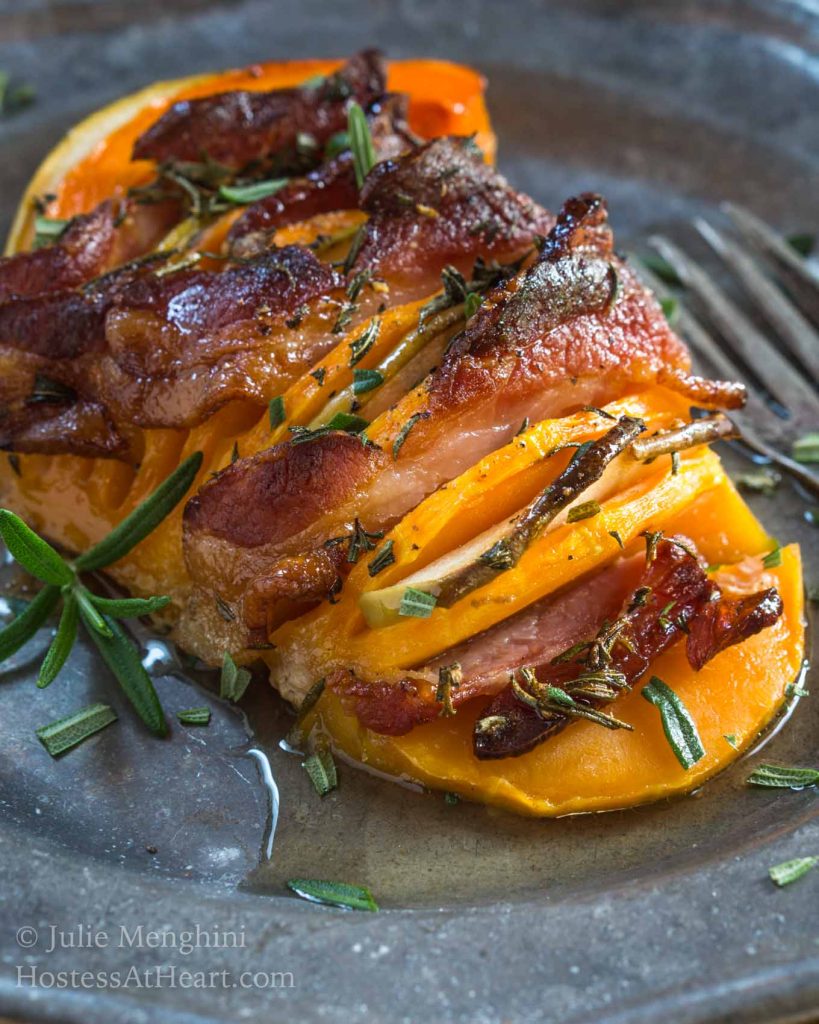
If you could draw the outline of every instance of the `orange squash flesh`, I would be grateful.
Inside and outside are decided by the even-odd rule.
[[[697,674],[690,669],[681,643],[662,655],[650,668],[683,699],[696,725],[707,755],[687,772],[678,762],[663,734],[658,711],[640,696],[639,687],[615,703],[614,713],[634,727],[634,732],[605,730],[589,722],[578,722],[528,754],[500,761],[479,762],[472,754],[472,727],[484,701],[478,699],[460,709],[454,718],[440,718],[401,737],[380,736],[369,731],[344,712],[334,695],[323,696],[314,718],[344,754],[378,771],[527,815],[548,816],[617,809],[689,791],[728,765],[768,725],[787,700],[786,687],[798,676],[803,656],[803,603],[799,548],[791,546],[782,550],[782,566],[765,573],[765,585],[777,585],[786,610],[774,627],[720,654]],[[738,552],[759,551],[771,546],[767,535],[726,479],[703,494],[686,511],[667,524],[667,529],[687,532],[707,558],[715,562],[732,560]],[[714,534],[707,527],[716,520],[721,528]],[[737,750],[724,738],[732,734]]]
[[[784,548],[781,566],[764,575],[780,589],[786,612],[773,628],[718,656],[698,674],[688,667],[681,644],[651,666],[684,700],[698,726],[707,756],[687,773],[679,766],[662,733],[658,712],[635,692],[617,702],[616,714],[635,726],[634,733],[612,732],[580,721],[530,754],[500,762],[479,762],[471,754],[471,729],[481,701],[399,738],[377,736],[360,727],[328,693],[313,718],[348,756],[379,770],[526,814],[546,816],[627,806],[694,788],[738,756],[723,734],[733,734],[740,749],[749,745],[783,705],[786,685],[796,677],[804,654],[802,588],[798,548]],[[381,630],[367,630],[355,603],[363,591],[395,582],[512,512],[536,477],[533,460],[493,456],[491,480],[505,480],[490,493],[481,493],[482,462],[415,509],[394,530],[397,564],[370,581],[363,562],[352,570],[341,605],[284,625],[276,640],[314,644],[317,664],[342,650],[357,663],[392,667],[416,663],[616,557],[620,550],[607,531],[617,529],[627,544],[647,525],[688,534],[710,562],[733,562],[768,549],[771,542],[724,475],[715,456],[699,450],[685,456],[676,479],[660,463],[637,485],[605,502],[602,515],[544,537],[517,574],[499,582],[491,594],[505,606],[502,615],[490,603],[457,610],[438,609],[426,623],[415,620]],[[265,410],[249,402],[231,402],[194,430],[145,430],[138,470],[115,461],[27,455],[20,457],[21,476],[0,458],[0,499],[39,530],[69,549],[83,549],[107,533],[192,451],[204,451],[203,467],[192,491],[228,462],[235,440],[244,456],[281,438],[288,424],[307,422],[318,413],[322,397],[307,374],[287,390],[287,423],[271,434]],[[151,178],[151,164],[129,161],[134,139],[175,101],[237,88],[265,90],[294,84],[335,70],[341,61],[302,61],[270,64],[154,85],[103,110],[76,128],[42,165],[24,198],[6,249],[10,253],[29,246],[33,230],[32,196],[56,191],[50,216],[69,217]],[[483,78],[470,69],[440,61],[402,61],[389,64],[389,89],[410,93],[410,126],[421,135],[473,134],[489,160],[496,146],[483,101]],[[181,555],[181,505],[112,572],[118,581],[136,594],[165,593],[182,602],[190,584]],[[684,413],[680,399],[656,389],[621,401],[657,426]],[[307,242],[320,233],[335,233],[355,224],[356,213],[347,211],[283,230],[278,242]],[[375,364],[388,343],[411,325],[417,304],[387,311],[380,338],[361,366]],[[542,446],[582,437],[590,422],[588,416],[540,425]],[[340,388],[348,384],[347,338],[321,362]],[[207,246],[216,249],[230,224],[227,216],[208,229]],[[389,437],[397,428],[387,411],[377,421],[379,436]],[[420,533],[419,555],[411,553]]]

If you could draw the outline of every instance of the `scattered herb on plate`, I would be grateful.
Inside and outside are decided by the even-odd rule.
[[[368,888],[344,883],[320,880],[313,880],[297,878],[287,881],[288,888],[297,895],[309,901],[330,905],[346,909],[354,909],[373,912],[377,911],[379,907]]]

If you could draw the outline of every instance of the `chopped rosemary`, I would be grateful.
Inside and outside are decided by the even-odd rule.
[[[54,219],[43,216],[37,216],[35,219],[35,233],[32,245],[34,249],[38,249],[54,243],[60,239],[67,229],[70,223],[70,219]]]
[[[763,566],[767,569],[769,569],[781,566],[782,560],[781,548],[779,544],[776,544],[774,548],[763,557],[762,562]]]
[[[320,367],[315,370],[310,372],[310,376],[314,378],[317,382],[319,386],[323,386],[326,375],[326,368]]]
[[[460,797],[455,793],[450,791],[444,792],[444,802],[449,806],[457,806],[460,802]]]
[[[813,432],[795,440],[792,445],[792,452],[793,458],[802,463],[819,463],[819,433]]]
[[[177,712],[177,718],[180,723],[186,725],[208,725],[211,718],[211,709],[207,706],[201,706],[193,708],[187,709]]]
[[[325,678],[320,678],[311,687],[308,691],[299,707],[297,714],[297,721],[303,720],[314,708],[323,694],[325,689],[326,682]]]
[[[343,908],[374,912],[380,909],[368,888],[350,884],[321,880],[297,879],[287,880],[287,887],[297,895],[309,901]]]
[[[117,716],[111,707],[102,703],[95,703],[43,727],[36,730],[36,735],[52,757],[56,757],[75,746],[113,722],[117,720]]]
[[[332,135],[325,144],[324,151],[324,160],[328,162],[351,148],[349,131],[339,131]]]
[[[471,291],[467,293],[464,304],[464,315],[467,320],[474,316],[481,305],[483,300],[481,294]]]
[[[235,440],[232,447],[230,459],[231,464],[235,463],[240,457],[239,449],[238,440]]]
[[[248,205],[269,197],[282,189],[288,182],[289,178],[278,178],[242,186],[232,185],[222,185],[218,191],[220,197],[235,205]]]
[[[17,453],[7,453],[7,459],[10,467],[17,477],[22,477],[22,472],[20,458]]]
[[[678,301],[672,297],[660,298],[660,306],[665,317],[669,324],[673,324],[676,319],[678,308]]]
[[[601,512],[601,507],[598,502],[594,500],[590,500],[574,506],[568,510],[567,517],[567,522],[572,523],[596,516]]]
[[[734,749],[738,749],[738,741],[736,735],[732,734],[725,734],[723,737],[730,746]]]
[[[340,430],[349,433],[359,434],[369,426],[369,421],[362,417],[353,414],[342,412],[337,412],[326,425],[326,431]],[[323,428],[316,428],[320,430]]]
[[[350,354],[349,366],[353,367],[366,355],[377,339],[380,331],[381,323],[379,318],[372,319],[359,337],[353,340],[349,345],[351,356]]]
[[[608,531],[609,534],[616,542],[622,551],[625,546],[621,536],[617,529],[612,531]]]
[[[819,856],[806,856],[797,858],[775,865],[769,869],[769,875],[772,881],[779,887],[783,887],[797,880],[809,872],[819,861]]]
[[[529,426],[529,418],[528,416],[523,419],[518,430],[514,436],[517,437],[521,435],[527,431]]]
[[[215,592],[214,597],[217,610],[224,621],[229,622],[234,622],[236,619],[236,614],[231,605],[217,592]]]
[[[286,418],[284,399],[282,395],[271,399],[268,406],[268,413],[269,423],[271,430],[276,428],[284,422]]]
[[[8,73],[3,71],[0,75],[0,115],[6,115],[18,112],[32,103],[36,98],[36,88],[28,82],[13,86],[10,83],[10,77]]]
[[[383,539],[383,531],[368,532],[363,526],[357,516],[355,517],[351,533],[332,538],[324,543],[324,547],[331,547],[349,541],[347,560],[349,564],[356,564],[362,553],[375,550],[376,545],[375,541]]]
[[[348,109],[348,132],[353,158],[354,168],[357,186],[361,189],[365,179],[376,162],[375,150],[369,126],[364,111],[358,103],[352,102]]]
[[[302,765],[319,796],[323,797],[336,788],[338,783],[336,766],[332,754],[329,749],[321,748],[306,758]]]
[[[459,688],[463,676],[460,664],[456,662],[448,666],[442,666],[439,670],[439,677],[435,697],[436,701],[442,705],[441,716],[450,717],[456,715],[456,710],[452,702],[452,691]]]
[[[220,679],[220,697],[234,702],[238,702],[242,698],[252,678],[249,670],[238,667],[229,652],[225,651],[224,653]]]
[[[816,235],[805,233],[798,233],[789,236],[785,239],[788,245],[796,252],[803,257],[806,258],[811,255],[816,243]]]
[[[769,764],[761,764],[754,769],[746,780],[749,785],[764,787],[800,789],[817,784],[819,780],[819,770],[810,768],[792,767]]]
[[[374,577],[384,569],[395,563],[395,557],[393,551],[394,541],[389,538],[381,547],[381,548],[374,558],[368,564],[368,573],[370,577]]]
[[[743,490],[749,492],[770,495],[776,491],[781,482],[781,475],[772,469],[761,468],[754,471],[739,475],[736,479],[737,485]]]
[[[412,587],[407,587],[403,593],[398,612],[402,616],[428,618],[437,604],[436,596]]]
[[[688,770],[701,760],[705,754],[696,726],[680,697],[665,683],[656,676],[652,676],[649,682],[641,691],[643,697],[657,708],[660,714],[664,733],[677,759],[684,769]]]
[[[400,450],[405,442],[410,432],[419,420],[428,418],[429,412],[420,412],[412,415],[402,427],[398,433],[393,443],[392,450],[393,459],[396,460]]]
[[[658,254],[652,253],[647,253],[639,257],[640,261],[652,272],[664,282],[673,285],[681,285],[682,283],[678,275],[670,263]]]
[[[353,391],[354,395],[359,395],[370,391],[380,386],[384,380],[383,374],[378,369],[355,369],[353,372]]]
[[[785,688],[785,695],[788,697],[795,697],[800,698],[809,696],[809,691],[794,683],[788,683]]]

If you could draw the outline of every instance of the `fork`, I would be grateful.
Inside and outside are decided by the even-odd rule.
[[[693,351],[723,377],[743,381],[748,388],[748,401],[743,411],[730,413],[745,446],[795,479],[815,496],[819,496],[819,475],[783,452],[798,435],[819,429],[819,332],[819,278],[805,260],[752,213],[728,202],[722,206],[739,240],[700,217],[693,221],[694,228],[735,277],[751,304],[762,316],[769,330],[761,330],[696,260],[665,235],[651,235],[648,242],[670,266],[693,300],[684,303],[641,261],[636,269],[660,299],[677,300],[675,325]],[[767,395],[749,379],[748,365],[757,371]],[[704,324],[699,314],[704,314],[711,331]]]

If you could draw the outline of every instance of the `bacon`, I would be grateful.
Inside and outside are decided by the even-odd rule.
[[[350,59],[343,67],[317,85],[263,92],[239,90],[176,103],[135,142],[132,159],[147,159],[159,162],[211,160],[238,171],[253,162],[256,166],[276,158],[275,168],[282,173],[301,169],[304,158],[298,155],[298,135],[307,134],[321,146],[335,133],[346,127],[348,103],[353,99],[365,108],[384,94],[386,74],[383,58],[375,50],[367,50]]]
[[[383,448],[385,458],[356,466],[355,499],[311,521],[304,490],[282,492],[272,518],[289,502],[299,511],[301,527],[279,549],[278,558],[299,556],[349,529],[356,515],[369,530],[386,529],[426,495],[511,438],[526,415],[533,421],[561,415],[588,404],[606,404],[635,383],[649,383],[668,364],[687,367],[687,354],[681,342],[673,335],[659,306],[614,254],[602,199],[593,195],[568,202],[538,261],[489,295],[480,310],[452,343],[440,367],[368,430],[368,437]],[[224,566],[242,565],[243,578],[276,573],[268,552],[244,543],[237,537],[232,549],[224,548]],[[352,472],[342,460],[334,470],[329,438],[318,436],[310,444],[326,451],[326,476]],[[208,540],[208,523],[202,519],[185,536],[189,550]],[[397,434],[413,420],[395,459],[390,456]],[[296,458],[294,448],[285,448],[283,459]]]
[[[385,160],[372,168],[361,190],[360,208],[370,215],[353,270],[369,270],[374,276],[391,278],[404,285],[436,277],[447,263],[465,272],[478,254],[503,259],[521,254],[537,236],[550,231],[555,219],[522,193],[516,192],[494,168],[487,164],[469,139],[442,136],[394,160]]]
[[[77,216],[71,221],[58,241],[50,246],[0,259],[0,302],[5,303],[11,299],[34,296],[44,292],[72,288],[84,283],[104,270],[114,249],[116,234],[115,219],[111,202],[104,202],[89,214]]]
[[[690,665],[697,671],[719,652],[775,624],[784,609],[777,591],[772,588],[737,599],[724,597],[718,585],[709,579],[691,549],[690,541],[660,540],[639,585],[624,604],[619,621],[620,629],[608,655],[608,666],[622,673],[626,684],[631,686],[645,674],[652,662],[664,651],[687,635],[686,652]],[[476,723],[473,739],[474,753],[481,760],[521,755],[567,726],[570,717],[556,712],[543,715],[518,699],[510,685],[491,701]],[[587,650],[563,663],[533,664],[538,683],[565,689],[589,668]],[[578,698],[580,706],[593,707],[595,702]]]
[[[236,256],[246,257],[254,255],[271,245],[276,230],[293,223],[327,212],[356,208],[358,204],[358,190],[351,151],[348,149],[301,178],[296,178],[279,191],[250,206],[232,226],[228,235],[230,250]],[[367,115],[376,152],[381,159],[397,156],[417,143],[406,126],[406,96],[390,95],[370,106]]]

